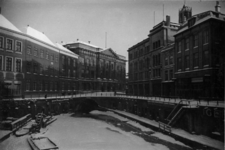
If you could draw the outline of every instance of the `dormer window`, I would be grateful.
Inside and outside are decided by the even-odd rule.
[[[189,20],[188,21],[188,26],[189,28],[193,26],[194,25],[196,21],[196,17],[194,17]]]

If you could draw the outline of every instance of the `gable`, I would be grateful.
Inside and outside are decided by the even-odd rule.
[[[102,52],[102,53],[108,55],[112,57],[118,58],[117,54],[111,49],[107,49],[103,51]]]

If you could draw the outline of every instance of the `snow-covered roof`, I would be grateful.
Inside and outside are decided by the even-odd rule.
[[[60,49],[60,53],[66,55],[77,59],[78,57],[78,55],[69,50],[61,45],[62,44],[56,43],[55,46]]]
[[[53,46],[55,46],[53,43],[46,35],[39,31],[29,26],[27,28],[27,33],[28,35],[33,37],[44,42]]]
[[[95,48],[100,48],[100,47],[93,45],[92,44],[81,41],[78,41],[74,42],[69,42],[65,44],[82,44]]]
[[[21,31],[17,28],[8,20],[1,14],[0,15],[0,27],[3,27],[11,30],[16,31],[21,33]]]

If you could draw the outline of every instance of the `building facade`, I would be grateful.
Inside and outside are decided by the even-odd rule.
[[[94,45],[77,40],[77,42],[68,43],[63,46],[67,48],[76,54],[79,55],[79,64],[77,69],[78,71],[78,78],[79,82],[78,87],[79,90],[94,91],[125,91],[125,86],[126,82],[125,78],[125,74],[126,58],[114,52],[111,48],[103,50],[103,49]]]
[[[177,85],[176,88],[176,94],[183,97],[199,99],[205,99],[209,98],[210,100],[215,99],[219,99],[224,98],[224,55],[225,43],[224,45],[225,37],[225,15],[217,11],[207,11],[202,13],[195,15],[189,19],[181,27],[178,32],[175,36],[175,62],[175,76]]]
[[[146,38],[146,39],[128,49],[128,53],[129,61],[128,65],[129,69],[129,76],[128,89],[128,93],[132,95],[148,95],[150,90],[150,74],[149,70],[150,64],[150,54],[149,56],[150,51],[149,44],[149,38]]]
[[[161,52],[162,58],[162,96],[165,97],[171,97],[175,96],[175,86],[174,69],[174,43],[172,43],[162,48]]]

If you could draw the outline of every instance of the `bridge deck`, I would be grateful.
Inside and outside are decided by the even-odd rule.
[[[213,107],[217,107],[224,108],[224,102],[223,100],[219,101],[207,101],[203,99],[199,100],[191,99],[171,98],[155,97],[134,96],[125,95],[121,94],[118,95],[117,93],[115,96],[114,92],[97,92],[93,93],[79,94],[74,95],[60,96],[54,96],[46,98],[47,99],[68,99],[72,98],[89,97],[109,97],[120,98],[124,98],[128,100],[130,99],[141,100],[146,100],[150,102],[160,103],[177,104],[181,101],[184,104],[191,107],[194,106],[202,106]],[[45,98],[43,97],[31,97],[29,98],[23,98],[25,99],[19,98],[15,98],[12,100],[45,100]]]

